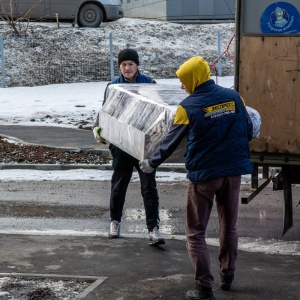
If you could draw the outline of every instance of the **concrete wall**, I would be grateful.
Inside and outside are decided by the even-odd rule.
[[[234,19],[235,15],[235,0],[122,0],[124,11],[124,17],[169,20],[209,20]]]

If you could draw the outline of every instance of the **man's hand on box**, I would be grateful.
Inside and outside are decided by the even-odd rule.
[[[149,164],[148,159],[144,160],[143,160],[139,162],[139,165],[141,169],[144,173],[152,173],[154,171],[154,167],[153,169]]]
[[[93,132],[95,138],[98,143],[106,144],[106,140],[102,137],[101,136],[101,132],[102,128],[100,127],[94,127]]]

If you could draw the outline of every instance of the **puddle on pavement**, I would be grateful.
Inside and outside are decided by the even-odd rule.
[[[137,220],[141,219],[145,220],[145,212],[144,208],[142,209],[126,209],[124,213],[124,217],[127,219],[132,220]],[[166,221],[170,220],[171,216],[171,214],[170,210],[160,209],[159,214],[161,220]]]
[[[33,203],[29,203],[23,204],[11,202],[7,203],[0,202],[0,216],[2,217],[6,216],[15,217],[29,217],[58,218],[88,218],[99,217],[109,212],[109,209],[103,209],[93,206],[79,206],[71,205],[73,206],[52,205],[37,205]]]
[[[184,234],[185,219],[180,214],[177,218],[173,216],[174,210],[160,209],[159,213],[160,219],[160,230],[165,234]],[[145,225],[145,209],[126,209],[123,216],[126,220],[133,223],[127,223],[127,228],[130,233],[143,233],[147,232]],[[137,223],[136,221],[141,221],[141,223]]]

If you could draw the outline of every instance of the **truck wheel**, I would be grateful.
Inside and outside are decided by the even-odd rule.
[[[101,9],[97,5],[93,4],[86,4],[81,7],[81,8],[78,14],[78,26],[81,27],[99,27],[101,23],[103,20],[103,13]]]

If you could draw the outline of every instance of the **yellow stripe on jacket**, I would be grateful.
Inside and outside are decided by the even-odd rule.
[[[177,109],[173,124],[176,125],[187,125],[189,124],[189,120],[185,109],[180,105],[179,105],[178,109]]]

